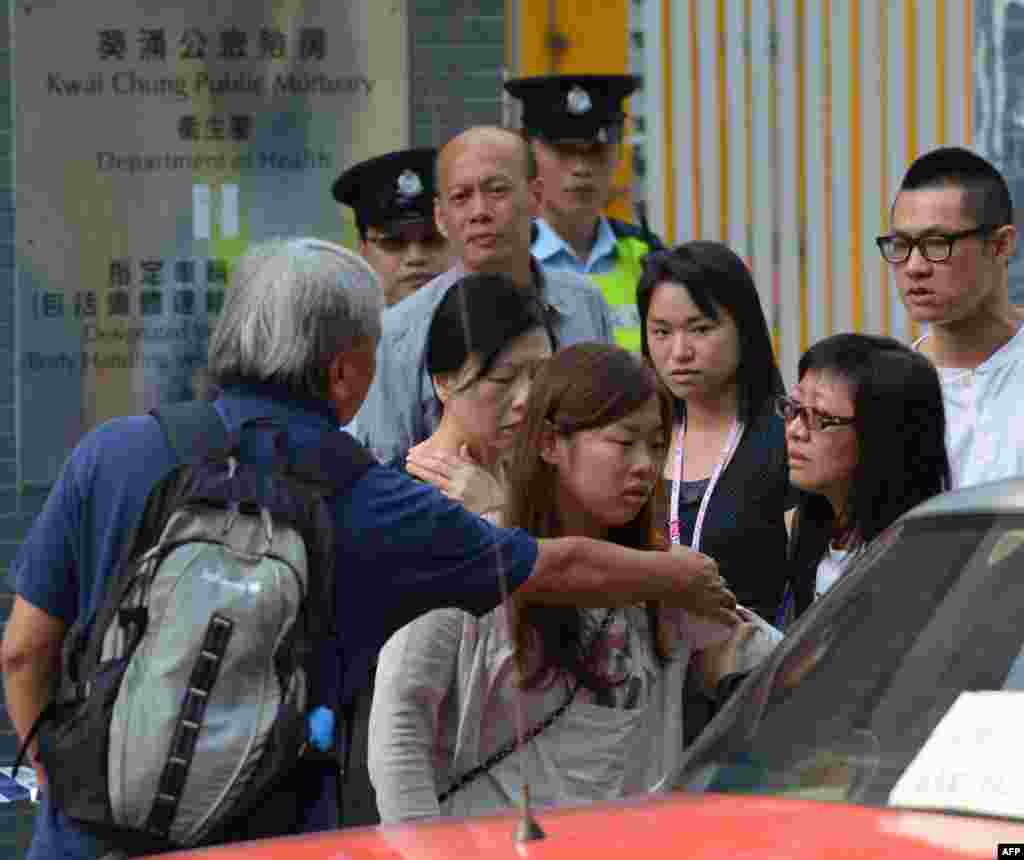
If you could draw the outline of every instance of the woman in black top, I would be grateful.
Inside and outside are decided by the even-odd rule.
[[[787,449],[793,471],[792,480],[804,493],[794,521],[790,568],[795,598],[795,614],[800,614],[847,570],[856,555],[903,513],[950,486],[950,469],[945,442],[945,420],[940,379],[935,367],[925,356],[889,337],[850,333],[830,336],[814,345],[799,359],[798,383],[790,397],[781,398],[779,411],[785,416]]]
[[[784,513],[796,503],[789,485],[783,422],[775,412],[775,398],[784,390],[757,291],[745,263],[722,243],[695,241],[646,256],[637,299],[642,324],[642,350],[673,397],[676,421],[664,474],[671,503],[666,519],[673,542],[692,546],[715,559],[739,602],[770,621],[775,621],[787,583],[787,532]]]
[[[795,616],[800,614],[849,570],[851,563],[906,511],[950,487],[950,469],[945,442],[945,419],[940,378],[934,366],[926,357],[889,337],[854,333],[833,335],[813,345],[799,360],[798,381],[790,395],[778,398],[778,412],[784,416],[792,483],[803,492],[793,521],[789,572],[793,588]],[[724,702],[745,676],[735,673],[740,645],[753,631],[742,624],[731,641],[704,651],[698,668],[703,687],[717,703]]]

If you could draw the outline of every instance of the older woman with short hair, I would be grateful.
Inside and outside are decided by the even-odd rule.
[[[790,551],[792,578],[797,615],[834,585],[858,553],[904,512],[950,486],[950,468],[945,441],[945,419],[940,380],[930,360],[890,337],[848,333],[831,336],[812,346],[799,360],[798,382],[790,395],[779,399],[779,412],[786,423],[786,440],[791,482],[806,492],[796,513]]]

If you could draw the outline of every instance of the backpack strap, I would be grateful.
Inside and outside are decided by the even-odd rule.
[[[213,451],[228,450],[230,443],[229,435],[221,416],[210,401],[197,400],[165,405],[149,411],[160,423],[174,451],[182,462],[200,459]]]

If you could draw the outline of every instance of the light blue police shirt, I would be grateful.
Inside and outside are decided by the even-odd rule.
[[[596,275],[607,274],[615,267],[617,256],[616,238],[606,217],[602,215],[599,219],[595,241],[586,260],[580,260],[569,244],[565,242],[543,218],[535,218],[536,236],[531,245],[531,253],[546,271],[567,271],[582,275]]]

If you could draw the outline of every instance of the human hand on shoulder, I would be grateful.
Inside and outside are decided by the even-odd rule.
[[[505,498],[504,490],[499,482],[493,475],[474,460],[467,447],[464,443],[458,456],[434,452],[421,445],[410,449],[406,461],[406,470],[412,475],[437,487],[446,497],[458,502],[471,511],[481,514],[497,511],[503,506]]]

